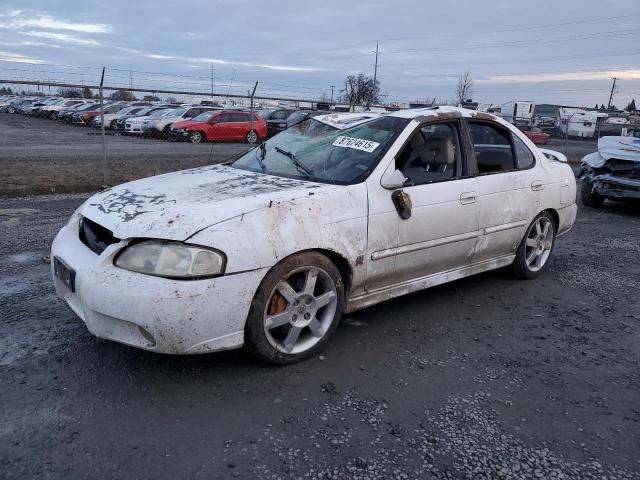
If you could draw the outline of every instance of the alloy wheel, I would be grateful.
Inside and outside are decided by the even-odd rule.
[[[551,220],[544,216],[540,216],[531,227],[527,236],[525,247],[525,260],[528,267],[531,271],[537,271],[544,267],[550,255],[553,244],[554,229]]]
[[[287,277],[277,283],[267,303],[263,316],[264,329],[269,343],[279,351],[289,354],[295,354],[304,352],[310,349],[321,340],[330,328],[335,316],[338,300],[336,287],[330,275],[319,267],[304,267],[290,273]]]

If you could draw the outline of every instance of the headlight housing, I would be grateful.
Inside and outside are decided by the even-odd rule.
[[[183,280],[208,278],[223,275],[226,264],[226,258],[222,252],[204,247],[177,242],[157,240],[146,240],[131,244],[123,249],[114,259],[114,266],[136,272],[150,275]]]

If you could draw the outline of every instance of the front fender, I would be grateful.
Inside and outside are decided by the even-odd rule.
[[[209,246],[223,251],[227,257],[227,275],[262,268],[269,268],[288,256],[301,251],[321,249],[332,251],[346,259],[352,269],[355,284],[365,276],[363,257],[366,253],[367,241],[367,196],[365,183],[332,189],[288,201],[274,202],[270,206],[229,219],[211,226],[199,232],[189,239],[189,243]]]

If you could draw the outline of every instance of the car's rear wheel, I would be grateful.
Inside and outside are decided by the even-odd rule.
[[[189,141],[192,143],[201,143],[204,141],[204,137],[201,131],[194,131],[189,134]]]
[[[512,265],[512,270],[515,275],[520,278],[527,279],[535,278],[542,273],[548,264],[552,253],[555,242],[556,227],[553,219],[548,212],[541,212],[533,221],[528,228],[516,252],[516,257]]]
[[[581,187],[580,197],[582,202],[585,206],[592,207],[600,207],[604,204],[605,197],[598,194],[593,191],[593,183],[587,180],[583,180]]]
[[[251,144],[255,143],[258,139],[258,135],[256,131],[252,130],[248,132],[245,138],[247,142]]]
[[[316,353],[324,346],[336,329],[344,308],[344,285],[340,272],[328,258],[316,252],[308,252],[291,256],[272,268],[263,280],[253,300],[245,330],[245,339],[248,349],[258,357],[270,363],[281,364],[295,363]]]
[[[7,108],[7,112],[12,114],[16,112],[16,108],[11,106]]]

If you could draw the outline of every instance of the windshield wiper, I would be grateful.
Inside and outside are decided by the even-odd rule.
[[[282,149],[276,146],[275,149],[277,152],[282,154],[289,158],[299,171],[303,172],[309,178],[313,177],[313,171],[300,162],[295,155],[291,152]]]

